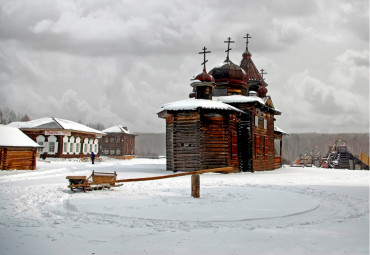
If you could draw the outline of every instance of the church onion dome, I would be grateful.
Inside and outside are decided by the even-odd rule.
[[[223,64],[212,69],[208,74],[212,75],[215,80],[215,82],[222,82],[245,83],[247,82],[247,75],[245,71],[239,66],[235,64],[231,61],[227,59]]]
[[[215,81],[212,75],[208,74],[204,68],[203,71],[203,72],[199,74],[195,77],[195,80],[198,80],[202,82],[213,82]]]
[[[267,92],[268,92],[267,88],[263,85],[259,87],[257,91],[259,97],[266,97]]]

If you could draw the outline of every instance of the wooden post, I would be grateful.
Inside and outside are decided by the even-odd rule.
[[[200,175],[198,174],[193,174],[191,177],[191,181],[192,185],[191,189],[192,193],[192,197],[197,198],[201,197],[200,196]]]

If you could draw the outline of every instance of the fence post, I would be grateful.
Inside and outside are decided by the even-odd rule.
[[[191,177],[191,185],[192,197],[197,198],[201,197],[200,196],[200,175],[198,174],[193,174]]]

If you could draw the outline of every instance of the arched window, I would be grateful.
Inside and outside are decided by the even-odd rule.
[[[46,151],[47,151],[49,155],[50,154],[52,155],[57,153],[58,151],[58,145],[57,138],[54,136],[49,136],[48,139],[48,144],[47,142],[48,147]]]
[[[91,139],[90,138],[89,143],[88,149],[89,147],[89,153],[93,152],[94,151],[94,147],[93,144],[94,146],[94,141],[95,140]]]
[[[69,139],[69,154],[73,154],[75,151],[75,139],[72,135]]]
[[[88,147],[89,143],[89,139],[87,138],[84,139],[83,148],[83,154],[88,154],[89,152],[89,148]]]
[[[79,137],[76,138],[75,149],[75,154],[80,154],[81,150],[81,138]]]
[[[68,153],[70,148],[69,147],[69,143],[68,139],[69,140],[67,136],[64,136],[63,139],[63,154],[67,154]]]
[[[98,142],[99,144],[98,139],[95,139],[94,142],[94,150],[93,150],[95,154],[98,154],[99,150]]]
[[[36,137],[36,141],[41,147],[37,149],[37,152],[41,154],[42,153],[46,152],[47,150],[46,145],[47,147],[47,143],[45,143],[45,137],[42,135],[40,135]]]

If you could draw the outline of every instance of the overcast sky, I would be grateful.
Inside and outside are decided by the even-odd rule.
[[[163,104],[188,98],[191,89],[189,80],[202,71],[201,63],[203,59],[198,53],[205,46],[213,52],[208,55],[207,71],[226,59],[226,39],[230,37],[236,42],[231,46],[230,59],[239,65],[245,48],[245,36],[248,32],[252,37],[248,46],[257,69],[264,69],[270,95],[276,108],[282,111],[282,115],[276,117],[276,124],[288,133],[299,132],[369,132],[369,0],[275,0],[241,1],[145,0],[98,0],[53,1],[47,0],[0,0],[0,105],[28,115],[32,119],[52,116],[87,123],[99,122],[109,127],[117,123],[127,126],[134,132],[165,132],[165,121],[157,117],[156,112]]]

